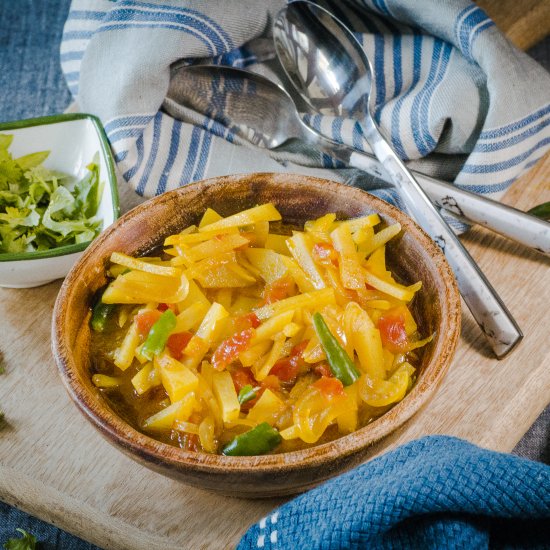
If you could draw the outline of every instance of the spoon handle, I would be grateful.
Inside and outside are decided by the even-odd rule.
[[[415,171],[410,171],[435,205],[445,210],[466,223],[476,223],[545,255],[550,255],[550,223],[533,215],[477,194],[464,190],[440,180]],[[358,151],[348,146],[337,143],[305,124],[301,122],[301,134],[313,146],[340,160],[349,166],[360,169],[385,181],[391,180],[376,157],[370,154]]]
[[[523,336],[518,325],[496,292],[452,230],[436,209],[415,179],[380,133],[370,116],[366,116],[364,120],[365,137],[384,168],[398,188],[411,214],[426,232],[430,235],[443,251],[454,272],[462,297],[488,340],[496,356],[501,359],[517,345]]]
[[[461,189],[442,181],[415,171],[411,171],[417,181],[435,205],[444,209],[467,223],[476,223],[535,250],[540,253],[550,256],[550,223],[517,209],[465,190]],[[381,165],[376,158],[368,154],[355,151],[350,151],[347,155],[347,164],[353,167],[361,169],[374,176],[387,180],[388,176],[383,170]]]

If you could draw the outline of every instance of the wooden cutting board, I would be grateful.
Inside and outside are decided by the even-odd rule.
[[[546,0],[473,0],[487,12],[502,31],[506,33],[509,39],[518,47],[525,50],[536,44],[550,34],[550,2]]]
[[[218,496],[174,482],[135,463],[105,442],[80,414],[64,391],[50,352],[50,324],[53,305],[61,283],[57,282],[40,288],[20,290],[0,289],[0,358],[7,372],[0,379],[0,403],[8,421],[0,433],[0,499],[105,548],[133,550],[223,548],[233,547],[248,527],[285,500],[250,501]],[[491,449],[508,452],[513,448],[550,400],[550,357],[548,307],[550,300],[550,259],[477,227],[463,237],[463,241],[517,319],[525,334],[525,340],[510,356],[499,362],[493,358],[469,312],[463,313],[463,332],[453,365],[434,399],[403,428],[372,448],[371,457],[425,434],[447,434],[457,436]],[[503,202],[525,209],[550,199],[550,154],[507,192]],[[534,32],[524,33],[525,29],[536,29],[538,38],[548,31],[548,20],[544,21],[544,2],[528,1],[533,26],[526,25],[525,10],[518,45],[529,46]],[[480,2],[501,24],[501,28],[517,28],[518,18],[503,17],[502,2],[493,0]],[[124,202],[128,208],[136,197],[127,196]]]

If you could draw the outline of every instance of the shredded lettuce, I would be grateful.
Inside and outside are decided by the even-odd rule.
[[[102,225],[97,213],[103,190],[103,184],[100,180],[99,167],[99,158],[97,153],[87,167],[88,173],[79,181],[73,183],[68,175],[48,169],[42,165],[49,155],[49,151],[36,152],[14,159],[9,150],[14,136],[7,134],[0,134],[0,253],[15,253],[40,251],[67,245],[88,242],[100,232]]]

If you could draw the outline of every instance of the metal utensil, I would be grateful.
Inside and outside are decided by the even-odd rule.
[[[279,13],[274,22],[274,37],[277,53],[287,75],[306,103],[316,112],[358,119],[362,125],[365,137],[380,162],[393,181],[411,214],[430,236],[439,244],[452,268],[463,298],[489,342],[496,356],[500,359],[513,349],[523,336],[521,331],[511,314],[469,254],[436,209],[422,189],[382,135],[371,114],[370,92],[374,73],[365,52],[350,30],[329,11],[318,5],[304,0],[291,3]]]
[[[269,149],[277,148],[290,139],[299,139],[349,165],[363,170],[385,181],[390,178],[375,157],[328,139],[303,122],[291,97],[284,88],[265,77],[248,71],[225,66],[203,65],[188,66],[183,65],[173,67],[171,82],[163,109],[176,118],[182,118],[182,109],[187,107],[197,112],[206,114],[232,130],[235,134],[257,146]],[[442,181],[417,172],[412,172],[432,201],[465,222],[478,224],[545,254],[550,255],[550,224],[509,206],[458,188]]]

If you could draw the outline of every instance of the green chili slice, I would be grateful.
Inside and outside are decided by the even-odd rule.
[[[147,337],[141,349],[141,355],[152,361],[154,356],[160,354],[164,349],[169,336],[176,326],[177,322],[176,315],[171,309],[167,309],[152,326]]]
[[[312,317],[314,327],[328,361],[332,374],[341,381],[344,386],[349,386],[361,376],[353,361],[335,337],[330,331],[324,319],[320,313],[316,312]]]
[[[101,297],[93,308],[90,323],[93,330],[97,332],[102,332],[105,330],[108,319],[116,308],[116,304],[106,304],[102,302]]]
[[[238,396],[238,400],[241,405],[253,399],[257,396],[256,390],[250,385],[246,385],[240,389]]]
[[[527,211],[527,213],[537,217],[543,220],[550,221],[550,202],[546,202],[536,206]]]
[[[273,450],[281,443],[282,438],[277,430],[269,425],[267,422],[263,422],[251,430],[237,436],[228,444],[222,449],[222,454],[228,456],[252,456],[265,454]]]

